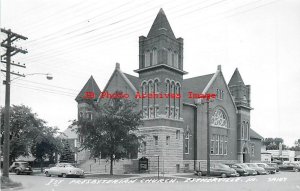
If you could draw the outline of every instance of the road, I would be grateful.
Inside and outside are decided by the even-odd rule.
[[[269,175],[252,176],[232,178],[213,178],[209,179],[196,177],[194,178],[167,177],[158,181],[155,176],[153,177],[149,177],[125,179],[115,179],[69,178],[52,177],[21,175],[17,175],[11,174],[10,176],[12,180],[23,183],[23,187],[22,191],[94,191],[98,190],[119,191],[136,191],[147,190],[156,191],[160,190],[169,191],[180,191],[191,190],[196,191],[201,190],[218,191],[216,190],[231,191],[237,190],[240,191],[260,191],[258,190],[267,191],[300,191],[300,172],[280,172],[280,173]]]

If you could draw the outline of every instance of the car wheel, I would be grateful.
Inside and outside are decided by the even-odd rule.
[[[27,172],[27,175],[31,175],[30,171],[28,174]]]
[[[299,172],[299,169],[295,168],[294,169],[295,172]]]
[[[202,172],[198,172],[197,174],[198,176],[202,176]]]
[[[221,176],[222,178],[226,178],[228,176],[224,173],[222,173]]]
[[[64,172],[62,175],[63,178],[66,178],[67,176]]]
[[[241,174],[237,173],[236,175],[237,177],[241,176]]]
[[[18,170],[15,170],[15,172],[18,176],[20,174],[20,170],[16,169]]]
[[[48,171],[45,172],[46,176],[47,177],[51,177],[51,174],[48,173]]]

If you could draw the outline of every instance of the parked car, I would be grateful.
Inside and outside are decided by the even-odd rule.
[[[268,174],[266,170],[263,168],[258,166],[257,164],[253,163],[243,163],[245,164],[249,167],[257,171],[258,175],[261,175]]]
[[[45,175],[48,177],[52,176],[53,175],[61,176],[65,178],[68,176],[73,176],[84,177],[84,171],[82,169],[74,167],[74,166],[69,163],[57,163],[55,166],[44,170]]]
[[[279,169],[278,164],[274,163],[268,163],[268,165],[275,168],[276,172],[279,172]]]
[[[28,162],[12,162],[14,163],[10,166],[9,171],[10,172],[15,172],[17,175],[22,174],[27,174],[29,175],[33,173],[31,166],[30,167]]]
[[[297,172],[299,172],[300,170],[300,166],[299,166],[295,163],[287,162],[289,163],[283,163],[283,164],[279,166],[279,170],[282,171],[291,170]]]
[[[237,171],[237,172],[239,175],[240,176],[248,176],[249,174],[249,172],[245,168],[238,164],[226,164],[231,168],[232,168]]]
[[[269,174],[275,174],[276,172],[276,171],[275,167],[272,167],[265,163],[254,163],[256,164],[260,167],[264,168]]]
[[[247,170],[248,174],[251,175],[257,175],[258,174],[257,171],[251,168],[245,164],[241,163],[236,164],[234,165],[238,165]]]
[[[219,176],[223,178],[230,177],[235,177],[240,175],[235,170],[224,164],[220,163],[213,163],[215,164],[211,164],[210,169],[210,175],[213,176]],[[207,174],[207,170],[204,168],[205,169],[200,169],[200,172],[199,170],[194,173],[198,175],[199,176],[205,175]]]

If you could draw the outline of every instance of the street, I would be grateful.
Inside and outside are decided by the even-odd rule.
[[[85,178],[66,178],[54,177],[19,175],[11,174],[10,176],[12,180],[23,183],[23,188],[17,190],[32,191],[77,191],[88,190],[90,191],[106,189],[111,191],[120,190],[170,190],[174,191],[185,190],[248,190],[246,191],[255,190],[271,191],[278,190],[295,190],[300,191],[300,173],[292,172],[281,172],[276,174],[253,176],[230,178],[209,178],[211,179],[195,177],[189,178],[185,178],[180,175],[166,176],[158,181],[155,176],[149,177],[132,177],[128,179],[97,179],[89,177]]]

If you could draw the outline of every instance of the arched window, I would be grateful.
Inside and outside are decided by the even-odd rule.
[[[151,80],[148,84],[149,88],[148,93],[153,93],[153,88],[154,90],[153,86],[153,82]]]
[[[185,139],[184,142],[185,140],[184,149],[185,154],[189,154],[189,148],[190,150],[189,146],[190,148],[189,141],[190,134],[189,131],[189,126],[187,126],[187,130],[185,135]]]
[[[152,53],[152,65],[156,65],[157,63],[157,49],[155,48],[153,48]]]
[[[145,81],[142,86],[142,93],[145,93],[143,94],[147,93],[147,85]]]
[[[159,92],[158,83],[159,83],[158,79],[155,79],[154,84],[154,92],[157,93]]]
[[[167,64],[171,66],[172,66],[172,51],[170,48],[168,51],[168,57]]]
[[[228,128],[228,120],[224,111],[220,109],[216,109],[211,118],[211,126],[217,127]]]
[[[178,68],[178,55],[176,51],[174,54],[174,67],[177,68]]]
[[[151,66],[150,65],[150,51],[146,51],[145,54],[145,67]]]

